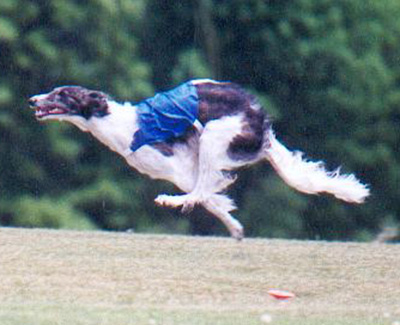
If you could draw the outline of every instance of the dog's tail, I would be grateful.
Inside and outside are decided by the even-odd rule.
[[[323,192],[332,194],[337,198],[352,203],[362,203],[369,194],[369,190],[367,186],[358,181],[356,177],[352,174],[345,174],[341,175],[338,170],[331,172],[326,171],[323,162],[315,162],[304,160],[302,152],[292,152],[277,140],[272,130],[268,134],[269,144],[265,150],[267,158],[282,179],[290,186],[301,192],[312,194],[323,193]]]

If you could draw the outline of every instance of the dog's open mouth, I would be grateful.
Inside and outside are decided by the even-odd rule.
[[[33,107],[33,108],[35,111],[35,117],[39,119],[43,118],[47,116],[54,115],[61,115],[66,114],[66,111],[56,107],[57,108],[49,108]]]
[[[64,115],[68,113],[68,111],[59,105],[52,103],[48,102],[44,103],[40,103],[33,98],[29,100],[30,108],[35,111],[35,116],[37,119],[41,119],[49,116],[58,115]]]

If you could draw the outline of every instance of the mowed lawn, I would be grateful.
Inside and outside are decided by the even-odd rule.
[[[400,324],[400,245],[319,242],[252,239],[237,242],[229,238],[204,238],[176,236],[143,235],[123,233],[62,231],[0,228],[0,324],[114,324],[297,324],[356,324],[387,325]],[[286,289],[296,294],[295,298],[286,302],[280,302],[268,296],[270,288]]]

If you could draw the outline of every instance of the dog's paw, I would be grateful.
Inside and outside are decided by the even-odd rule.
[[[160,206],[169,207],[175,208],[182,207],[182,211],[183,213],[187,213],[191,212],[191,211],[197,203],[199,203],[197,199],[196,198],[189,194],[183,195],[176,195],[174,196],[162,194],[162,195],[157,196],[156,200],[155,198],[155,203]]]
[[[156,199],[154,200],[156,204],[160,206],[176,208],[181,206],[183,205],[185,201],[183,197],[183,195],[172,196],[170,195],[160,194],[162,195],[158,195]]]
[[[156,197],[154,201],[156,205],[161,206],[171,206],[171,196],[165,194],[161,194]]]
[[[244,237],[244,232],[243,227],[239,226],[241,227],[237,227],[230,229],[230,231],[231,237],[239,241],[241,241]]]
[[[229,230],[231,237],[239,241],[241,241],[244,237],[244,229],[240,222],[232,217],[229,219],[229,223],[227,225],[228,230]]]

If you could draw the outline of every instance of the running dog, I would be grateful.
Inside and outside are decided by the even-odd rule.
[[[90,90],[79,86],[69,86],[59,87],[47,94],[37,95],[30,98],[29,103],[39,121],[50,120],[66,121],[75,125],[85,132],[89,132],[112,150],[124,157],[129,165],[152,178],[170,181],[186,194],[179,195],[159,195],[155,200],[156,204],[190,211],[196,203],[201,205],[224,223],[233,238],[243,239],[243,226],[229,213],[236,208],[234,203],[224,192],[235,180],[234,170],[247,165],[251,165],[261,161],[268,161],[286,183],[300,192],[311,194],[328,193],[339,199],[352,203],[362,203],[369,194],[369,188],[360,182],[351,174],[340,175],[339,170],[331,172],[326,171],[322,162],[312,162],[303,158],[302,153],[290,151],[276,139],[267,115],[255,97],[233,83],[202,79],[189,81],[171,90],[157,94],[153,97],[136,104],[116,102],[103,92]]]

